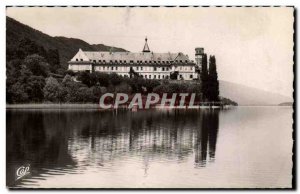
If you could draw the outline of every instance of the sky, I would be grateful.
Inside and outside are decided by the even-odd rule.
[[[238,8],[197,7],[173,8],[160,7],[156,8],[140,8],[136,7],[116,8],[111,7],[105,8],[78,8],[66,7],[48,8],[44,7],[40,8],[12,7],[6,10],[7,15],[29,26],[52,36],[62,36],[82,39],[91,44],[104,44],[123,48],[133,52],[142,52],[146,35],[150,49],[154,52],[182,52],[189,55],[190,59],[194,60],[196,47],[203,47],[207,55],[215,55],[219,79],[249,86],[291,97],[293,90],[293,8],[278,7]]]

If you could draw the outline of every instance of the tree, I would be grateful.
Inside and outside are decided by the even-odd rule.
[[[208,84],[208,88],[207,95],[209,100],[212,101],[219,101],[219,84],[217,71],[216,66],[216,61],[215,56],[210,56],[209,61],[209,67]]]
[[[207,56],[208,55],[204,54],[202,60],[201,67],[200,78],[201,76],[202,91],[203,97],[204,99],[208,99],[208,78],[207,61]]]
[[[98,103],[102,93],[101,90],[101,89],[100,85],[95,85],[97,86],[94,86],[90,88],[92,92],[93,96],[92,97],[92,102],[97,103]]]
[[[81,87],[77,90],[76,95],[76,102],[92,102],[93,100],[93,93],[92,89],[91,89],[87,87]]]
[[[89,87],[92,85],[90,79],[90,73],[86,71],[82,71],[84,72],[80,72],[78,76],[78,80],[81,81],[81,82]]]
[[[44,88],[43,89],[45,101],[46,100],[53,102],[60,102],[62,98],[62,89],[60,85],[56,79],[52,77],[50,77],[46,79],[46,84]]]
[[[49,49],[47,55],[47,60],[50,65],[50,71],[54,73],[57,73],[57,71],[61,66],[60,67],[59,57],[59,53],[57,49]]]
[[[23,84],[19,82],[14,83],[11,87],[7,88],[7,102],[12,103],[28,102],[28,95]]]
[[[45,78],[41,76],[36,76],[32,75],[34,76],[30,76],[26,85],[27,93],[29,97],[30,101],[35,102],[39,102],[43,101],[44,98],[43,89],[45,85]]]
[[[117,73],[111,73],[113,74],[109,74],[109,78],[112,85],[115,86],[119,85],[122,81],[122,77],[116,74]]]
[[[145,81],[145,85],[144,85],[146,88],[148,93],[151,93],[152,92],[154,88],[160,85],[160,82],[156,80],[146,79]]]
[[[68,74],[66,74],[62,81],[62,84],[65,86],[67,83],[72,82],[72,77]]]
[[[177,80],[178,78],[179,72],[177,71],[173,72],[171,72],[170,75],[170,79],[173,80]]]
[[[47,77],[47,76],[49,73],[49,64],[47,63],[46,62],[44,58],[36,54],[35,54],[27,56],[24,60],[24,65],[31,71],[33,75]]]

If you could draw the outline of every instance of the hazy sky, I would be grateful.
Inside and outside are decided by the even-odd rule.
[[[63,36],[81,39],[93,44],[101,43],[123,48],[133,52],[138,52],[143,49],[145,36],[147,36],[150,50],[154,52],[182,52],[188,54],[190,58],[194,60],[194,47],[203,47],[209,55],[215,55],[217,60],[217,66],[220,79],[254,87],[292,97],[293,67],[293,8],[166,8],[161,8],[7,8],[7,15],[21,22],[52,36]]]

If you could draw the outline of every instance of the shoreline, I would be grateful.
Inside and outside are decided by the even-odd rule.
[[[6,108],[7,110],[12,109],[96,109],[100,110],[99,105],[100,104],[94,104],[90,103],[84,104],[75,104],[77,103],[71,104],[64,103],[60,104],[51,104],[45,103],[35,104],[31,103],[33,104],[6,104]],[[195,106],[189,108],[183,107],[160,107],[158,104],[157,106],[152,108],[157,109],[204,109],[222,109],[218,107],[216,108],[212,108],[208,106],[203,106],[199,107]],[[267,105],[243,105],[235,106],[229,105],[229,109],[231,107],[291,107],[293,106],[289,106]],[[126,109],[128,108],[121,107],[118,109]],[[106,109],[109,110],[114,110],[112,109]]]

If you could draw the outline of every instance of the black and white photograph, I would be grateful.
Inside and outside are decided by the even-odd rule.
[[[295,108],[294,89],[295,47],[295,6],[254,6],[250,7],[202,6],[10,6],[5,7],[5,27],[6,107],[6,189],[210,189],[295,189],[295,182]]]

